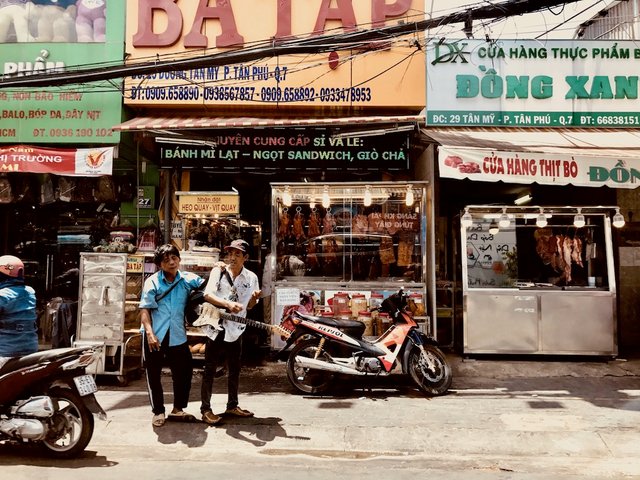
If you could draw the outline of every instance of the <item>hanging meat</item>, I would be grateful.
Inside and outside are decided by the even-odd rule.
[[[305,237],[304,232],[303,223],[304,225],[304,217],[301,212],[301,208],[297,207],[293,222],[293,227],[292,231],[296,241],[300,241]]]
[[[309,216],[308,227],[308,233],[309,237],[315,237],[321,234],[320,230],[318,214],[315,208],[313,208]]]
[[[281,240],[287,237],[289,232],[290,216],[287,208],[284,208],[280,216],[279,221],[278,235]]]
[[[336,226],[336,222],[334,217],[332,213],[331,212],[330,208],[327,208],[326,211],[325,215],[323,219],[323,228],[322,233],[325,234],[329,234],[333,232]]]

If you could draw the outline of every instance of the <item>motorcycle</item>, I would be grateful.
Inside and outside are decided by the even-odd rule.
[[[309,315],[295,310],[280,325],[292,332],[278,354],[282,354],[292,346],[287,359],[287,373],[290,383],[299,391],[308,394],[322,394],[332,387],[338,374],[363,376],[367,375],[388,376],[399,363],[404,374],[408,374],[422,392],[430,397],[445,394],[452,383],[452,372],[446,358],[433,339],[422,332],[407,310],[408,295],[402,289],[383,300],[380,310],[389,313],[393,324],[373,342],[363,338],[364,324],[359,321]]]
[[[106,414],[95,398],[97,388],[94,378],[86,373],[86,368],[101,357],[101,346],[61,348],[38,352],[9,360],[0,370],[0,443],[33,444],[42,449],[44,453],[57,458],[73,458],[82,453],[91,439],[94,431],[94,414],[102,420],[106,420]]]

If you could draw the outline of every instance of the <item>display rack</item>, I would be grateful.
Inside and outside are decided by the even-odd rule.
[[[125,315],[127,272],[127,254],[80,252],[79,279],[78,325],[74,346],[91,345],[102,345],[102,359],[88,368],[89,373],[100,375],[115,375],[121,385],[128,383],[128,374],[140,369],[140,354],[134,350],[139,344],[140,335],[125,336]]]

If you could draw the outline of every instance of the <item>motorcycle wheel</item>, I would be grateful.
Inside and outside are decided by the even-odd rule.
[[[335,377],[335,373],[323,370],[306,368],[296,365],[295,358],[299,356],[311,358],[316,358],[316,353],[318,349],[318,340],[305,340],[298,343],[292,350],[288,358],[287,365],[287,375],[291,384],[301,392],[309,394],[319,394],[327,391],[331,386]],[[319,354],[317,358],[321,360],[329,361],[329,354],[323,349]]]
[[[430,396],[436,396],[444,394],[449,388],[452,382],[452,374],[451,369],[443,353],[436,346],[424,344],[424,355],[420,348],[413,348],[409,354],[408,363],[408,368],[410,375],[421,391]]]
[[[72,458],[81,454],[91,440],[94,429],[94,418],[81,397],[71,390],[66,388],[52,388],[49,394],[56,411],[48,421],[49,430],[46,438],[42,441],[41,446],[45,453],[56,458]]]

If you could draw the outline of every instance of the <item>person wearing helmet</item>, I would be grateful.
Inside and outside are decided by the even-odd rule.
[[[38,351],[38,346],[36,304],[36,296],[33,288],[24,284],[24,263],[18,258],[11,255],[0,256],[0,368],[11,358],[26,355]]]

